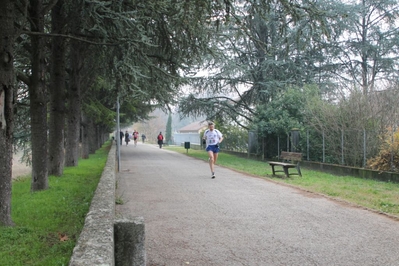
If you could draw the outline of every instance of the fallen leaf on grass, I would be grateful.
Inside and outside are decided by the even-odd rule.
[[[61,242],[66,241],[69,239],[67,235],[62,233],[58,232],[58,235],[59,239]]]

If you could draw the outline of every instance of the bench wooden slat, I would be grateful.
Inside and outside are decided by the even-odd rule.
[[[283,152],[285,151],[281,152],[280,159],[287,161],[297,162],[296,164],[292,163],[283,162],[279,162],[269,161],[269,164],[272,168],[273,174],[274,176],[276,172],[284,172],[286,177],[289,177],[289,173],[288,169],[291,168],[295,168],[297,169],[297,173],[291,173],[291,175],[297,175],[302,176],[301,173],[299,163],[302,159],[302,153],[288,152]],[[280,166],[284,169],[282,170],[277,170],[276,171],[275,166]]]

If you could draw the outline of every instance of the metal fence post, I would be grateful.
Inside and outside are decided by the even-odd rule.
[[[366,143],[366,131],[367,130],[363,129],[364,136],[363,141],[364,139],[364,148],[363,163],[363,167],[367,166],[366,165],[366,152],[367,148]]]
[[[322,133],[323,147],[322,146],[323,153],[323,163],[325,163],[325,138],[324,129]]]
[[[278,152],[278,158],[280,158],[280,138],[278,135],[278,143],[277,147],[278,149],[277,154]]]
[[[344,165],[344,131],[342,128],[341,133],[341,164]]]
[[[309,130],[307,130],[307,159],[309,162],[309,149],[310,151],[309,142]]]
[[[391,170],[394,170],[394,162],[393,158],[394,156],[393,152],[394,142],[394,132],[396,131],[396,127],[394,127],[391,133],[391,147],[390,151],[391,149],[390,153],[391,157],[390,155],[391,166]]]
[[[116,104],[117,110],[117,140],[117,172],[120,172],[120,148],[122,144],[120,142],[120,131],[121,133],[120,124],[120,110],[119,95],[117,95],[117,100]]]

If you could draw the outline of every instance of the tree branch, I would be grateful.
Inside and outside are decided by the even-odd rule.
[[[42,14],[44,15],[48,14],[53,7],[57,4],[58,0],[54,0],[50,1],[48,5],[42,10]]]
[[[28,86],[29,86],[31,82],[30,77],[24,74],[23,72],[19,71],[17,73],[17,79],[21,81],[27,85]]]

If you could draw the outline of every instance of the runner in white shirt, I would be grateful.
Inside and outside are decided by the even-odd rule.
[[[218,154],[220,150],[219,145],[223,140],[223,136],[221,132],[214,128],[214,123],[212,122],[208,122],[208,128],[204,133],[203,140],[206,141],[206,150],[209,156],[209,161],[210,169],[212,174],[211,178],[215,178],[215,174],[214,167],[216,163],[218,156]]]

